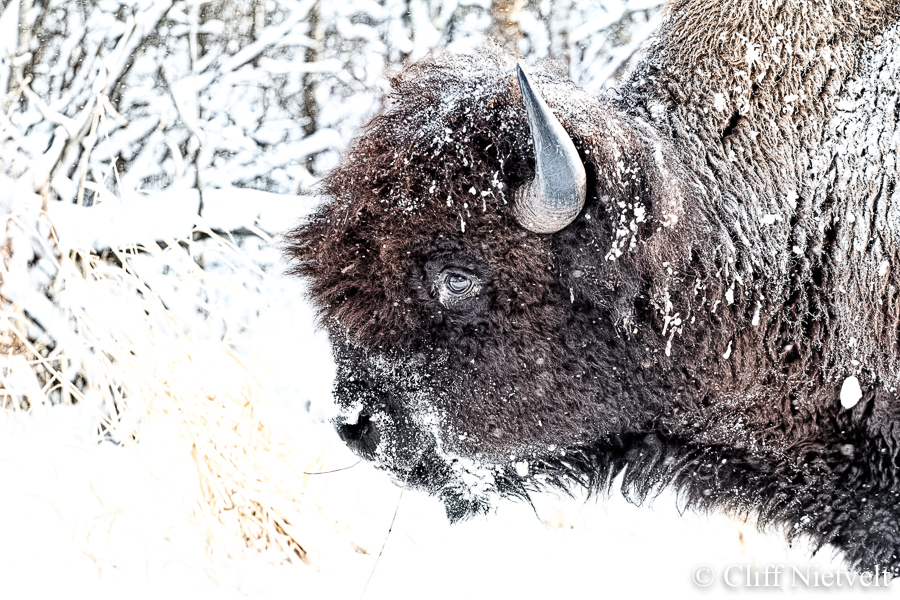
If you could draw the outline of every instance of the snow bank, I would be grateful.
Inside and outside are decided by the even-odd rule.
[[[196,227],[206,230],[225,232],[253,229],[271,236],[276,236],[310,212],[318,202],[314,197],[284,195],[243,188],[209,189],[200,194],[199,190],[188,188],[149,193],[120,201],[114,198],[94,206],[82,206],[65,202],[48,202],[47,213],[57,232],[61,243],[68,249],[90,248],[99,251],[109,248],[152,245],[159,241],[189,238]]]

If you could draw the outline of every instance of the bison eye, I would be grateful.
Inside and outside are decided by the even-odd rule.
[[[445,284],[450,292],[454,294],[461,295],[465,294],[473,287],[474,283],[469,277],[455,273],[449,273],[445,279]]]
[[[481,288],[481,281],[474,275],[464,270],[457,268],[446,268],[440,272],[434,283],[434,287],[438,300],[445,306],[449,307],[459,302],[478,295]]]

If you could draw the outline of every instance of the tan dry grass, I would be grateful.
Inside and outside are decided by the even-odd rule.
[[[10,410],[31,411],[54,404],[85,403],[96,412],[96,440],[109,439],[124,445],[141,444],[141,421],[160,418],[177,425],[184,458],[195,466],[198,485],[186,508],[206,540],[210,555],[235,557],[258,550],[277,551],[287,561],[306,559],[312,531],[322,522],[318,509],[305,493],[303,472],[310,462],[267,409],[271,402],[264,380],[266,370],[233,317],[218,315],[215,299],[224,295],[262,311],[261,296],[242,287],[240,279],[218,275],[201,268],[202,257],[216,254],[221,262],[265,276],[235,244],[207,230],[205,241],[171,240],[152,246],[113,249],[105,259],[89,249],[70,248],[57,235],[46,215],[44,199],[33,197],[4,214],[7,246],[0,272],[0,402]],[[27,269],[38,257],[55,270],[46,285],[31,290]],[[174,291],[167,300],[190,298],[193,306],[168,306],[161,294],[166,285]],[[23,266],[15,254],[35,253]]]

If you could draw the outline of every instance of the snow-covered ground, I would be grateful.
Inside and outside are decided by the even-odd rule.
[[[92,3],[11,1],[0,12],[0,506],[0,597],[285,597],[365,598],[544,598],[710,594],[746,580],[746,570],[782,565],[782,591],[821,593],[826,586],[794,586],[784,573],[794,567],[829,572],[842,569],[828,547],[812,559],[806,546],[789,547],[781,535],[718,515],[679,514],[677,499],[664,494],[648,507],[634,507],[618,494],[596,500],[546,493],[528,504],[503,502],[492,517],[450,526],[437,499],[401,487],[366,462],[334,473],[308,475],[357,463],[330,426],[332,364],[327,340],[317,331],[301,283],[285,276],[277,236],[311,210],[317,200],[296,193],[309,190],[333,162],[365,117],[378,108],[391,67],[436,49],[468,52],[485,41],[491,20],[488,0],[384,0],[380,2],[113,0]],[[529,60],[566,57],[572,78],[590,90],[600,90],[659,24],[658,0],[544,0],[521,9],[519,49]],[[396,511],[396,521],[375,567]]]

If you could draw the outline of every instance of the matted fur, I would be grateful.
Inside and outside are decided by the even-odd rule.
[[[837,546],[855,568],[900,569],[898,338],[900,195],[898,189],[900,53],[896,3],[696,1],[670,3],[667,18],[647,58],[625,85],[602,98],[591,98],[547,64],[533,71],[534,82],[576,144],[587,170],[589,199],[577,221],[554,235],[533,234],[518,226],[510,211],[514,191],[534,175],[534,159],[513,57],[492,49],[473,57],[438,57],[411,65],[394,79],[391,106],[369,123],[321,188],[330,203],[288,236],[287,250],[331,334],[339,370],[335,393],[348,422],[339,424],[355,449],[411,483],[442,496],[453,519],[488,509],[492,494],[524,496],[543,485],[605,487],[625,468],[625,489],[638,500],[671,484],[689,504],[758,516],[760,521]],[[458,305],[442,303],[438,274],[448,266],[465,270],[480,283],[477,295]],[[839,405],[841,383],[851,374],[863,382],[863,399],[850,410]]]

